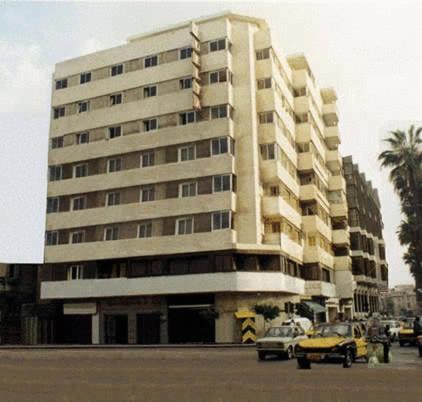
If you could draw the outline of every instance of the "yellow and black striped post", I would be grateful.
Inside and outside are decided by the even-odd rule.
[[[242,343],[246,344],[249,343],[255,343],[256,339],[256,332],[255,313],[248,311],[239,311],[235,313],[236,318],[240,320],[241,331],[242,335]]]

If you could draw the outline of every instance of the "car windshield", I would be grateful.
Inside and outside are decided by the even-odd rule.
[[[265,335],[265,337],[288,337],[292,336],[292,329],[287,327],[272,327],[274,328],[270,328]]]
[[[323,337],[337,336],[341,336],[345,337],[351,335],[350,331],[350,327],[349,325],[341,324],[333,324],[335,325],[331,325],[323,326],[318,334]]]

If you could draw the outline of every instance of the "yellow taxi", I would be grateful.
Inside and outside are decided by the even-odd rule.
[[[311,363],[342,363],[344,368],[350,368],[353,361],[361,358],[367,360],[367,344],[359,324],[355,323],[337,323],[333,324],[323,324],[319,326],[317,332],[312,338],[300,341],[295,348],[295,354],[299,369],[311,369]]]
[[[407,344],[408,344],[412,345],[416,343],[416,337],[415,337],[413,328],[412,323],[405,323],[401,329],[400,328],[398,338],[399,340],[399,344],[401,347]]]

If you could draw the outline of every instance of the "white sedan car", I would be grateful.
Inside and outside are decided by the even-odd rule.
[[[295,326],[288,326],[272,327],[266,332],[264,337],[257,340],[256,343],[257,351],[259,360],[264,360],[267,355],[275,355],[279,357],[284,357],[291,360],[294,356],[294,349],[296,344],[300,341],[307,338],[302,328]]]

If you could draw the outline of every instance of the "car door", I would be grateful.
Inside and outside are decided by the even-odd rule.
[[[356,354],[357,352],[357,357],[362,357],[367,355],[367,344],[365,339],[359,327],[357,326],[353,326],[353,337],[355,341],[357,349]]]
[[[300,326],[299,328],[298,326],[297,331],[295,334],[294,340],[294,344],[296,344],[302,340],[308,338],[305,333],[303,329]]]

